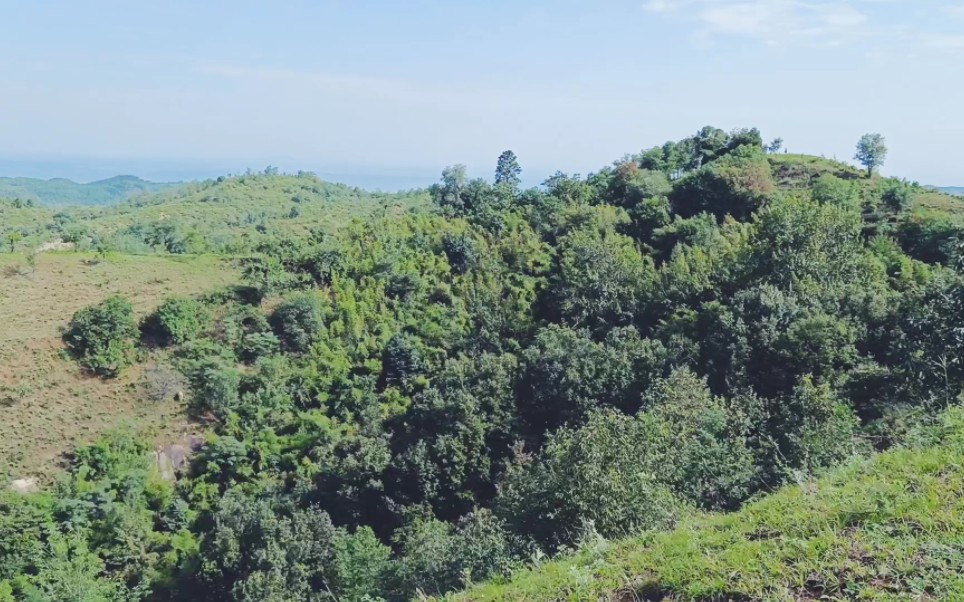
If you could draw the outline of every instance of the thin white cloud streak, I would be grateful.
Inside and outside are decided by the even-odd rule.
[[[694,24],[693,38],[703,45],[720,36],[752,38],[771,47],[812,46],[838,46],[885,39],[888,45],[899,43],[909,48],[927,50],[960,50],[959,37],[955,34],[906,26],[883,26],[871,18],[871,6],[884,4],[907,4],[908,8],[922,8],[918,3],[905,0],[650,0],[643,5],[644,10],[659,16]],[[964,4],[955,3],[931,7],[935,14],[943,13],[964,18]],[[935,29],[940,22],[935,19]]]

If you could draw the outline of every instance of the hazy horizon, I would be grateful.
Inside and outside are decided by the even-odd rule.
[[[57,0],[40,4],[7,3],[8,29],[0,44],[5,91],[0,100],[2,175],[24,176],[23,171],[90,180],[126,172],[149,179],[193,179],[273,165],[404,187],[407,182],[435,181],[443,166],[464,162],[472,175],[489,176],[501,150],[515,150],[530,186],[557,170],[585,174],[642,148],[685,137],[705,125],[760,128],[765,138],[783,137],[789,150],[851,161],[855,142],[863,132],[884,133],[892,152],[882,172],[937,186],[963,183],[956,141],[964,134],[964,120],[957,108],[964,66],[964,4],[959,0],[640,0],[587,4],[573,0],[473,4],[429,1],[403,6],[383,0],[354,3],[287,0],[266,6],[218,1],[200,4],[177,0],[161,5],[136,5],[108,0],[80,4]]]

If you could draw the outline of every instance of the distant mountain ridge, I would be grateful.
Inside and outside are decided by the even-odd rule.
[[[51,206],[68,205],[106,205],[124,201],[145,193],[154,193],[182,185],[182,183],[162,183],[147,181],[135,176],[120,175],[106,179],[87,183],[78,183],[65,178],[43,179],[18,177],[0,177],[0,198],[30,200],[38,204]]]

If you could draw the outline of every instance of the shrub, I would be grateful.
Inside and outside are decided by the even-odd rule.
[[[673,520],[682,506],[666,485],[658,481],[649,467],[640,462],[641,449],[631,443],[638,438],[639,423],[633,418],[611,411],[599,411],[592,415],[587,425],[579,429],[564,428],[552,435],[537,459],[521,457],[510,467],[500,488],[495,512],[517,532],[531,536],[541,544],[552,548],[577,542],[580,532],[591,526],[606,538],[625,536],[635,532],[663,527]]]
[[[133,362],[136,336],[138,331],[132,307],[129,301],[121,296],[112,296],[99,304],[84,308],[75,313],[63,337],[65,342],[73,355],[82,366],[95,374],[112,377],[117,375]]]
[[[466,516],[455,526],[416,511],[407,524],[396,533],[395,540],[402,552],[396,571],[400,598],[409,599],[416,592],[431,595],[439,595],[477,581],[496,576],[507,576],[514,567],[518,566],[522,546],[505,531],[504,524],[487,510],[480,510]]]
[[[769,165],[761,150],[744,147],[735,152],[709,164],[682,179],[675,187],[670,197],[673,210],[687,218],[705,211],[713,214],[721,221],[726,214],[742,221],[765,203],[775,190]]]
[[[171,298],[164,301],[152,315],[147,318],[142,326],[142,332],[155,337],[162,344],[181,344],[193,340],[203,331],[207,324],[208,318],[205,308],[196,300],[184,298]]]
[[[315,341],[324,325],[321,302],[316,294],[306,293],[292,296],[279,305],[270,318],[270,323],[285,350],[302,353],[307,351]]]
[[[273,334],[269,332],[255,332],[246,334],[242,338],[239,353],[241,359],[248,362],[252,362],[260,358],[270,356],[277,353],[280,347],[279,339]]]

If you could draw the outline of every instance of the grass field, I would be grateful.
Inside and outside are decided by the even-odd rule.
[[[97,302],[116,292],[130,297],[139,317],[148,313],[165,297],[211,290],[237,281],[237,273],[229,263],[214,257],[118,256],[98,261],[93,255],[77,253],[51,253],[38,255],[35,268],[31,273],[22,254],[0,254],[0,445],[0,476],[5,480],[27,476],[47,477],[56,469],[60,454],[108,429],[129,424],[163,438],[175,438],[188,428],[182,409],[172,400],[159,403],[147,401],[141,389],[143,363],[116,380],[103,380],[82,374],[76,363],[64,357],[60,331],[77,309]]]
[[[964,410],[955,407],[946,416],[938,437],[921,449],[898,449],[851,463],[824,478],[788,488],[728,515],[696,515],[682,520],[675,530],[608,544],[603,542],[573,556],[518,573],[509,582],[484,584],[449,598],[452,602],[539,601],[666,601],[678,602],[854,600],[913,601],[964,600],[964,436]]]
[[[924,191],[917,195],[914,201],[914,208],[927,210],[933,212],[939,212],[946,213],[956,218],[964,217],[964,198],[954,196],[945,193],[932,191]]]

